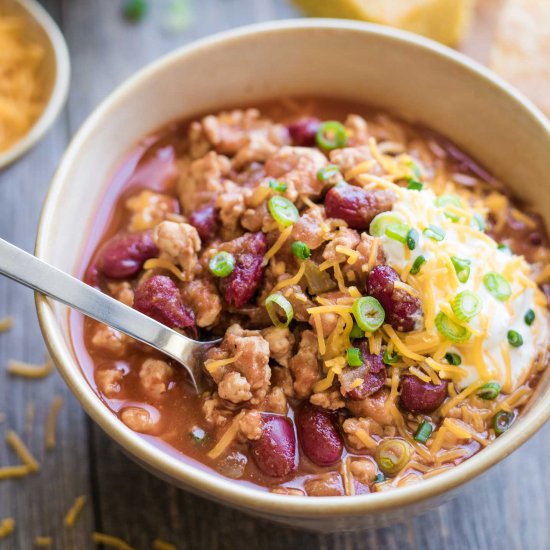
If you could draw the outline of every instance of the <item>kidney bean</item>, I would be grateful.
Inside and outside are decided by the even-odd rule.
[[[100,250],[97,264],[97,268],[104,274],[109,277],[117,279],[123,279],[132,277],[138,274],[141,270],[145,261],[159,255],[159,251],[152,238],[151,232],[144,232],[142,233],[131,233],[117,234],[107,241]]]
[[[342,373],[339,377],[342,391],[345,397],[355,401],[360,401],[377,392],[384,385],[386,378],[386,368],[383,362],[383,354],[374,355],[370,353],[367,340],[363,340],[360,344],[361,355],[363,362],[362,366],[355,368],[347,367],[343,369]],[[351,386],[357,378],[362,378],[364,383],[360,386],[351,389]]]
[[[135,290],[133,308],[165,325],[171,328],[189,329],[196,334],[195,316],[193,311],[184,305],[177,285],[167,276],[155,275],[139,285]]]
[[[394,269],[387,265],[379,265],[369,272],[367,280],[367,291],[369,295],[375,298],[380,302],[384,309],[386,314],[386,321],[396,330],[404,332],[413,331],[422,315],[421,304],[420,300],[402,289],[396,289],[394,283],[400,279]]]
[[[241,308],[250,301],[255,294],[261,282],[264,271],[263,261],[265,253],[267,249],[267,241],[266,237],[262,232],[250,233],[248,237],[243,244],[242,253],[235,253],[235,267],[231,274],[222,280],[221,284],[225,299],[228,304],[236,308]]]
[[[195,227],[200,237],[204,241],[210,241],[216,236],[219,228],[217,213],[212,203],[195,210],[189,217],[189,223]]]
[[[315,146],[315,138],[316,134],[319,129],[321,122],[319,119],[313,117],[303,118],[289,125],[288,130],[294,146]]]
[[[436,385],[430,382],[425,382],[414,376],[406,376],[402,378],[400,399],[403,407],[412,412],[419,413],[431,413],[443,403],[447,394],[447,388],[448,382],[443,379],[440,384]]]
[[[272,414],[262,413],[262,436],[257,440],[249,442],[251,454],[258,468],[266,475],[272,477],[282,477],[286,476],[296,469],[296,464],[295,458],[296,452],[296,440],[292,421],[288,418],[283,416]]]
[[[325,410],[307,403],[298,410],[295,418],[299,440],[304,454],[315,464],[319,466],[328,466],[333,464],[340,460],[343,450],[343,440],[339,432],[334,415]]]
[[[330,189],[326,195],[324,203],[327,216],[333,218],[342,219],[352,228],[362,230],[368,229],[372,220],[377,214],[390,210],[396,198],[393,192],[386,190],[378,190],[366,191],[358,187],[346,184],[340,184]]]

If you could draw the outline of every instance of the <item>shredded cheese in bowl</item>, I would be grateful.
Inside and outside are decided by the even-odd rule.
[[[0,11],[0,152],[5,151],[10,148],[22,138],[30,129],[43,111],[45,102],[44,85],[40,69],[46,52],[42,46],[28,38],[25,31],[26,21],[21,17],[14,15],[3,15]]]

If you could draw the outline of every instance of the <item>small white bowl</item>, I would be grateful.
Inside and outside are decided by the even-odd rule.
[[[28,132],[8,150],[0,153],[0,169],[6,167],[25,153],[39,141],[53,124],[65,103],[68,94],[70,75],[70,62],[67,46],[63,36],[55,22],[42,6],[34,0],[3,0],[2,5],[3,11],[9,14],[15,14],[23,17],[29,22],[27,30],[28,36],[44,48],[45,56],[41,70],[44,78],[46,89],[46,102],[42,113]]]

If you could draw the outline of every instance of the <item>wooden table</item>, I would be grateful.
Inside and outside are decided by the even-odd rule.
[[[43,465],[39,473],[21,480],[0,482],[0,519],[13,515],[17,523],[15,533],[0,543],[0,550],[31,550],[35,535],[52,535],[55,549],[92,549],[91,533],[96,530],[122,537],[138,549],[149,549],[157,536],[172,542],[182,549],[275,549],[306,548],[343,550],[371,548],[398,549],[520,549],[541,550],[550,546],[550,470],[546,453],[550,445],[550,425],[544,428],[515,454],[469,485],[459,498],[421,517],[400,525],[361,534],[318,535],[298,532],[250,517],[183,492],[151,476],[125,457],[97,427],[90,422],[57,374],[36,382],[11,378],[2,370],[9,357],[41,363],[45,350],[37,324],[32,293],[6,280],[0,280],[0,317],[13,314],[17,323],[11,333],[0,335],[0,410],[8,416],[0,426],[0,466],[16,461],[3,439],[8,426],[20,433]],[[100,100],[134,71],[177,46],[201,36],[245,23],[293,16],[297,13],[284,0],[195,0],[195,23],[180,35],[167,33],[163,22],[166,0],[155,0],[151,16],[140,26],[127,25],[121,18],[119,0],[44,0],[44,4],[63,28],[72,56],[73,77],[69,103],[57,124],[44,141],[19,163],[0,174],[0,236],[26,249],[32,250],[39,212],[50,178],[70,137]],[[58,424],[58,445],[52,453],[43,451],[44,418],[52,399],[57,393],[66,399]],[[62,519],[77,495],[88,494],[89,501],[74,529],[63,529]],[[35,404],[36,414],[31,433],[25,428],[27,403]],[[482,45],[487,41],[479,34],[475,39]]]

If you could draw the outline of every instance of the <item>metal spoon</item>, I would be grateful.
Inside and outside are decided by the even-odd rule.
[[[220,339],[207,342],[198,342],[175,331],[54,267],[0,238],[0,273],[55,300],[64,304],[131,337],[147,344],[170,357],[182,365],[188,372],[197,392],[201,389],[202,383],[201,358],[208,349],[219,343]]]

